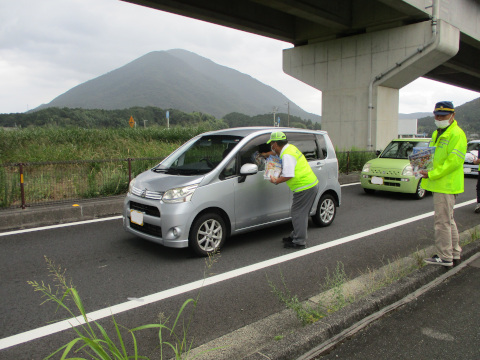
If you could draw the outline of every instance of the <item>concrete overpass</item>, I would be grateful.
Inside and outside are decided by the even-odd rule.
[[[337,147],[343,148],[357,147],[367,149],[383,148],[397,133],[399,89],[418,78],[424,77],[480,92],[480,0],[234,0],[122,0],[133,3],[210,22],[292,43],[294,47],[283,51],[283,68],[286,73],[322,91],[322,128],[328,131]]]

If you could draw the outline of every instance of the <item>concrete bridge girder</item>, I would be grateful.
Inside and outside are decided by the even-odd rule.
[[[306,45],[284,50],[283,55],[283,66],[285,73],[322,91],[322,129],[328,131],[336,146],[340,149],[354,147],[364,149],[381,149],[392,139],[396,137],[398,129],[399,89],[444,63],[458,52],[460,41],[460,30],[445,22],[439,21],[434,36],[430,20],[411,25]]]

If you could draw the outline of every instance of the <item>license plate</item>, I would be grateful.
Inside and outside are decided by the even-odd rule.
[[[464,168],[464,173],[466,174],[471,173],[471,170],[473,169],[469,168]]]
[[[374,175],[371,179],[371,183],[377,185],[383,185],[384,181],[383,182],[383,178],[375,176]]]
[[[136,210],[130,210],[131,212],[131,216],[130,218],[132,223],[134,223],[138,225],[143,226],[143,213]]]

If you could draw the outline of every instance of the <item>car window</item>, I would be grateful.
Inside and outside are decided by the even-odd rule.
[[[480,148],[480,143],[470,143],[468,144],[467,145],[467,152],[469,152],[473,150],[477,150],[477,152]]]
[[[270,134],[264,134],[266,135],[261,135],[253,139],[242,148],[239,153],[240,157],[240,167],[247,163],[252,163],[257,165],[259,171],[263,171],[265,168],[265,159],[259,154],[262,153],[271,151],[270,145],[265,143],[270,139]]]
[[[315,136],[314,134],[290,133],[286,133],[287,138],[288,142],[294,145],[302,152],[306,159],[310,161],[319,159],[319,153]]]
[[[215,135],[211,134],[202,136],[192,142],[184,144],[174,155],[169,157],[151,170],[158,172],[164,172],[172,174],[191,175],[207,173],[217,166],[234,147],[239,143],[242,138],[238,136],[220,135]]]
[[[223,180],[237,175],[237,168],[236,170],[237,159],[235,156],[225,167],[220,174],[220,179],[222,179]]]
[[[317,135],[317,141],[319,149],[319,159],[322,159],[320,160],[327,158],[328,153],[327,152],[327,148],[326,141],[324,135]]]

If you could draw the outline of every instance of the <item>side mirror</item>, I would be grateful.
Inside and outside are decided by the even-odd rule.
[[[246,176],[251,175],[258,173],[258,166],[255,164],[247,163],[242,166],[240,170],[240,175],[238,182],[241,183],[245,181],[246,180]]]

